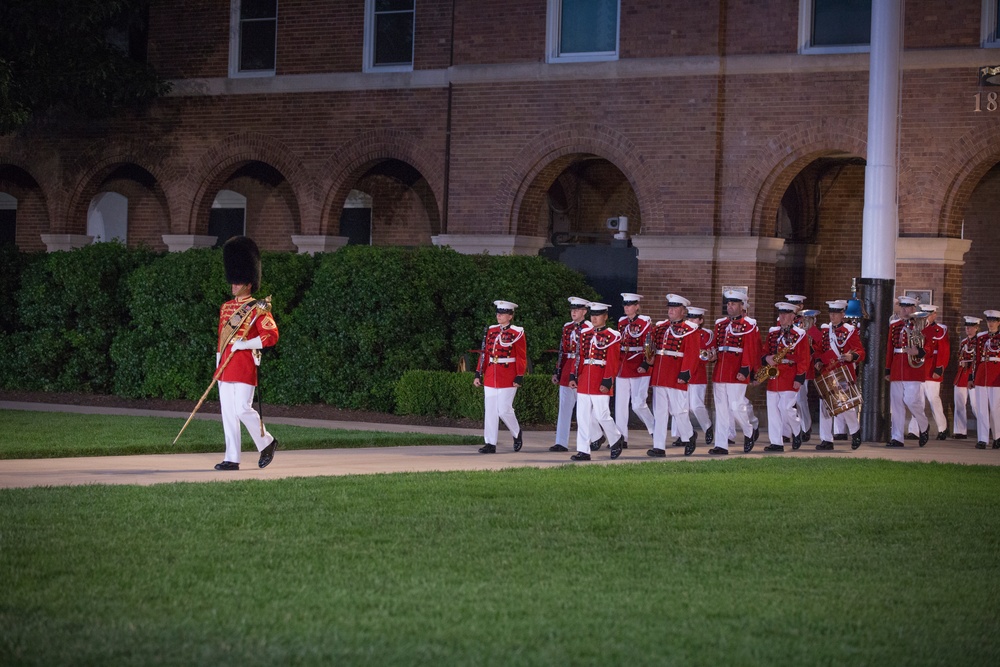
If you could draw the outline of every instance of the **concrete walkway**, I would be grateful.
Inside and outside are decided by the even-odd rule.
[[[760,451],[768,442],[764,432],[752,453],[742,454],[742,444],[733,446],[729,457],[711,457],[702,441],[692,457],[684,457],[681,448],[668,447],[666,459],[650,459],[645,453],[652,443],[648,433],[632,431],[629,447],[615,463],[610,461],[607,446],[595,453],[591,463],[572,463],[569,454],[548,452],[554,436],[553,431],[525,431],[523,451],[514,454],[508,433],[503,430],[496,455],[480,455],[476,447],[440,446],[278,451],[271,465],[262,471],[256,467],[257,455],[244,451],[241,471],[218,472],[212,467],[222,459],[221,432],[219,453],[146,455],[44,459],[0,460],[0,488],[94,484],[128,484],[147,485],[176,482],[199,482],[384,473],[465,470],[495,470],[517,467],[542,467],[640,462],[661,465],[677,462],[771,456],[800,457],[873,458],[906,461],[1000,465],[1000,450],[975,450],[975,440],[933,440],[923,449],[910,440],[904,449],[889,449],[880,443],[865,443],[854,452],[847,442],[837,441],[833,452],[817,452],[813,447],[819,442],[816,435],[797,452],[786,446],[786,453],[766,454]],[[473,429],[276,418],[267,423],[339,429],[477,435],[482,431]],[[8,410],[186,418],[186,413],[0,401],[0,411]],[[197,418],[219,421],[219,415],[206,414]]]

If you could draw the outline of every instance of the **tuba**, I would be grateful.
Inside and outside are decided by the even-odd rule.
[[[927,316],[922,317],[914,317],[910,319],[909,325],[904,328],[903,333],[905,339],[903,348],[914,347],[923,348],[924,344],[924,336],[922,332],[927,323]],[[915,368],[922,368],[926,360],[918,355],[908,355],[907,360],[910,367]]]

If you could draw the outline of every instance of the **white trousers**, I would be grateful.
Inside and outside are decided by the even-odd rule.
[[[768,419],[768,431],[770,443],[774,445],[782,445],[782,433],[787,432],[797,435],[802,429],[797,407],[798,401],[798,391],[785,391],[779,392],[767,391],[766,396]]]
[[[1000,387],[976,387],[975,391],[977,428],[978,441],[990,444],[990,429],[992,428],[994,438],[1000,437]]]
[[[938,432],[944,431],[947,427],[947,422],[940,395],[941,382],[929,380],[923,382],[924,395],[927,403],[930,407]],[[918,435],[916,419],[911,418],[908,428],[909,432]]]
[[[559,385],[559,408],[555,439],[555,444],[560,444],[568,447],[569,436],[571,425],[573,412],[576,405],[577,395],[577,391],[575,388]]]
[[[749,400],[746,396],[747,385],[739,383],[713,383],[713,393],[715,404],[715,422],[718,431],[724,427],[731,439],[735,440],[734,419],[746,437],[752,436],[756,420]],[[728,442],[717,436],[715,446],[728,450]]]
[[[262,450],[275,439],[264,427],[262,436],[262,422],[258,413],[252,406],[255,387],[244,383],[219,381],[218,386],[226,449],[225,461],[240,463],[241,457],[241,422],[246,428],[258,451]]]
[[[846,427],[848,433],[852,435],[857,432],[860,427],[857,409],[852,408],[833,417],[830,415],[829,407],[824,400],[820,399],[820,440],[826,442],[832,442],[835,429]],[[838,433],[843,431],[837,430]]]
[[[653,386],[653,394],[654,416],[653,448],[665,450],[668,430],[668,417],[673,416],[672,422],[677,429],[681,440],[687,442],[693,437],[693,427],[690,420],[687,392],[682,390],[664,387]]]
[[[648,398],[650,378],[646,377],[631,378],[617,377],[615,383],[615,422],[620,433],[628,440],[629,405],[631,401],[631,408],[644,424],[648,432],[652,435],[654,424],[654,416],[648,405]]]
[[[925,412],[924,402],[923,383],[919,381],[891,381],[890,389],[891,439],[902,442],[904,434],[906,410],[909,409],[916,422],[919,432],[926,431],[929,425]]]
[[[609,445],[616,443],[622,436],[610,414],[610,396],[603,394],[591,394],[577,393],[577,452],[591,453],[591,442],[599,440],[601,431],[606,435]]]
[[[705,404],[705,399],[707,384],[689,384],[687,390],[689,411],[690,415],[696,419],[703,432],[711,428],[713,423],[710,417]],[[680,434],[673,432],[675,437]]]
[[[803,432],[811,430],[812,426],[812,421],[811,412],[809,408],[808,395],[808,382],[803,382],[800,387],[797,393],[797,405],[801,426]]]
[[[521,431],[513,409],[513,403],[517,387],[503,388],[484,387],[485,393],[485,408],[484,441],[488,444],[496,445],[498,440],[499,421],[502,420],[513,436],[517,436]]]
[[[971,406],[973,416],[977,418],[978,422],[976,399],[975,397],[976,391],[975,387],[970,391],[967,386],[954,386],[954,414],[953,433],[966,435],[968,429],[967,404]]]

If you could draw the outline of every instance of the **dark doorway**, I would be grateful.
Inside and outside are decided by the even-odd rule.
[[[344,208],[342,212],[339,225],[339,235],[348,238],[347,245],[371,245],[371,234],[372,210],[368,208]]]

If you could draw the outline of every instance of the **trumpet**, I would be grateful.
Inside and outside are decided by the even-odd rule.
[[[708,349],[702,349],[699,353],[699,359],[705,362],[713,361],[716,357],[716,352],[714,348],[710,348]]]

